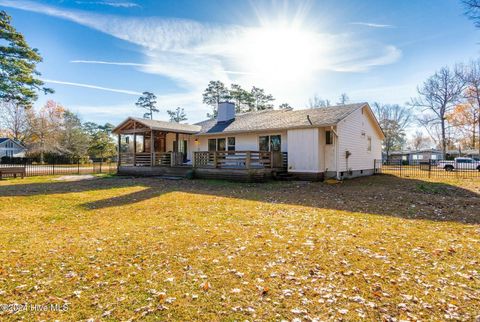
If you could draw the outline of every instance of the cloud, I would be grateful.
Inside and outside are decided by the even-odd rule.
[[[121,89],[117,89],[99,86],[88,84],[72,82],[63,81],[46,79],[42,79],[45,83],[49,83],[65,85],[72,86],[87,88],[113,92],[125,94],[138,96],[143,95],[141,94],[143,93],[134,91]]]
[[[370,27],[375,28],[395,28],[395,26],[393,25],[385,24],[381,24],[365,22],[352,22],[349,24],[354,25],[358,25]]]
[[[74,2],[78,4],[97,5],[101,5],[114,7],[119,8],[127,8],[140,7],[140,5],[136,3],[130,2],[124,2],[104,1],[76,1]]]
[[[359,38],[357,34],[350,33],[336,34],[323,32],[310,28],[305,39],[300,39],[303,46],[293,46],[287,43],[276,44],[279,50],[265,53],[270,47],[255,37],[260,29],[230,24],[221,24],[201,23],[194,20],[151,17],[130,17],[101,14],[78,10],[68,10],[24,0],[0,0],[0,5],[29,11],[69,20],[139,46],[144,54],[143,62],[126,62],[95,60],[76,60],[71,63],[116,65],[120,67],[133,67],[143,72],[161,75],[169,78],[188,93],[201,93],[209,80],[220,80],[227,83],[235,82],[248,87],[255,85],[264,87],[281,101],[286,100],[295,104],[287,95],[299,92],[305,97],[307,89],[317,84],[303,83],[288,73],[302,71],[310,77],[326,71],[341,72],[364,72],[376,66],[391,64],[401,58],[401,52],[397,47],[366,38]],[[389,25],[370,24],[370,27],[385,27]],[[311,63],[302,62],[302,57],[307,57]],[[251,63],[261,55],[262,60]],[[288,39],[296,41],[295,34]],[[268,69],[264,67],[264,61],[269,64]],[[283,70],[286,65],[291,65],[289,69]],[[283,53],[283,48],[292,53]],[[201,96],[196,96],[198,103]],[[269,73],[275,73],[275,78]]]

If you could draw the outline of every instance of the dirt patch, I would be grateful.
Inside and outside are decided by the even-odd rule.
[[[67,181],[69,182],[76,181],[91,180],[96,178],[95,176],[91,175],[65,175],[67,176],[63,176],[53,179],[55,181]]]

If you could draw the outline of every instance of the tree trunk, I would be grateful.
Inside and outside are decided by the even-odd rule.
[[[446,142],[446,138],[445,121],[445,117],[442,116],[441,121],[441,127],[442,143],[442,147],[443,159],[447,158],[446,157],[446,146],[447,146]]]

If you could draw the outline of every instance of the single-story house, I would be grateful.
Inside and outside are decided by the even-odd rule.
[[[368,103],[353,104],[323,108],[296,110],[266,110],[235,115],[235,104],[227,102],[218,104],[218,118],[203,121],[193,125],[129,117],[112,131],[118,135],[119,156],[118,161],[118,174],[157,175],[185,174],[191,171],[195,177],[242,179],[248,178],[253,180],[267,178],[280,173],[289,173],[300,179],[314,180],[329,177],[344,178],[374,174],[374,162],[381,159],[381,146],[384,135]]]
[[[9,138],[0,138],[0,158],[5,157],[25,157],[26,148],[19,142],[13,139]]]
[[[388,162],[398,163],[402,162],[403,164],[412,165],[417,164],[431,160],[435,161],[442,160],[443,154],[441,150],[433,149],[423,149],[419,150],[413,150],[393,151],[389,153]]]
[[[449,159],[453,159],[457,157],[469,157],[474,158],[478,160],[480,160],[480,151],[477,149],[467,149],[463,150],[447,150],[447,158]]]

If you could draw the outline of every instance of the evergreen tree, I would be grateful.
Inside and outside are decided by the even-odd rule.
[[[253,103],[253,97],[251,93],[241,87],[240,85],[236,84],[232,84],[229,93],[230,98],[233,100],[236,106],[236,112],[239,113],[247,111],[252,109]]]
[[[208,113],[207,117],[211,118],[215,118],[217,115],[217,111],[218,103],[231,100],[229,91],[227,87],[220,81],[210,81],[208,85],[203,94],[203,103],[211,106],[212,110],[212,114]]]
[[[294,109],[287,103],[283,103],[279,105],[279,109],[284,109],[289,110]]]
[[[271,109],[273,109],[273,104],[271,103],[275,100],[271,94],[266,94],[264,90],[260,88],[254,86],[251,91],[250,94],[252,95],[253,101],[253,109],[256,111]]]
[[[179,123],[182,121],[188,120],[185,112],[183,108],[178,107],[174,110],[167,110],[168,115],[169,113],[170,118],[170,122],[174,122]]]
[[[149,112],[144,113],[143,117],[153,119],[153,113],[155,112],[159,112],[159,110],[156,106],[157,100],[156,102],[156,97],[153,93],[145,91],[135,104],[138,107],[146,110]]]
[[[11,24],[11,17],[4,11],[0,11],[0,99],[7,101],[12,101],[25,107],[30,107],[37,98],[37,91],[39,90],[45,93],[53,93],[52,89],[43,87],[44,83],[38,78],[40,74],[36,69],[36,65],[43,60],[37,50],[29,47],[22,34],[17,31]]]

